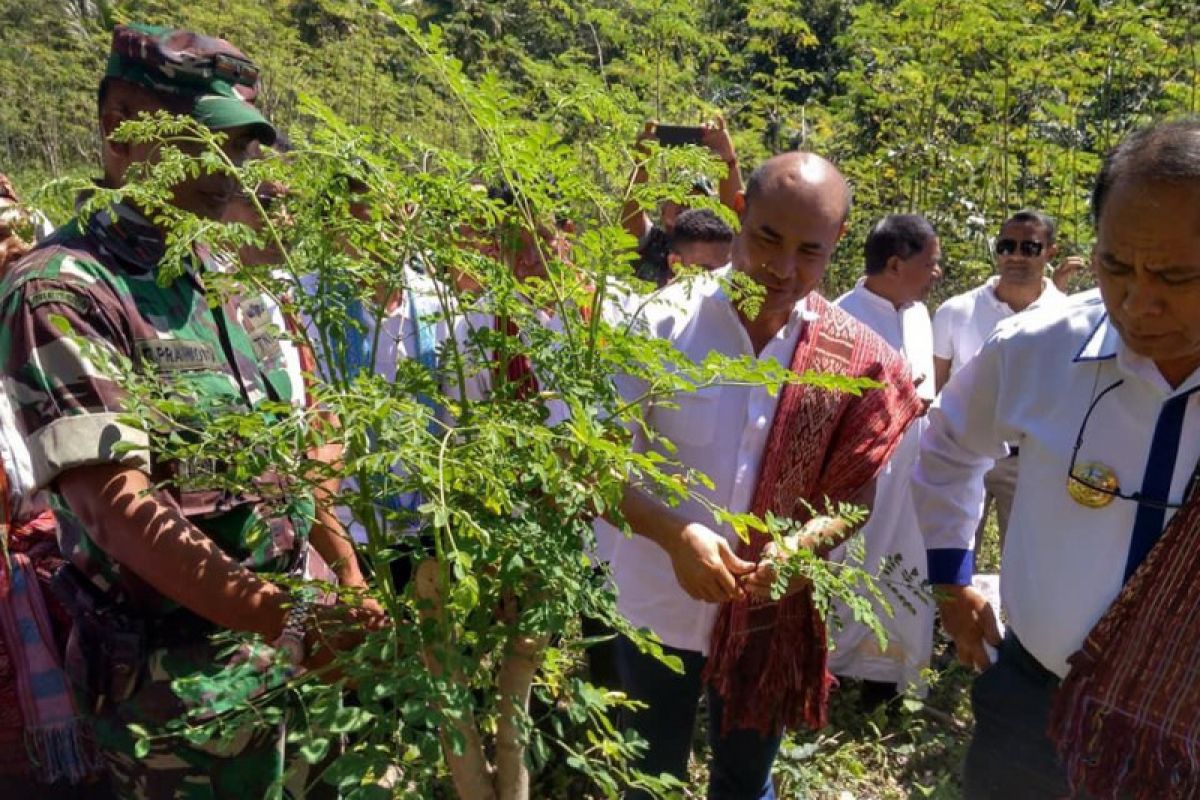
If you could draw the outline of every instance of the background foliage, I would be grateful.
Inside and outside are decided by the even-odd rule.
[[[445,45],[471,77],[490,76],[519,100],[521,114],[545,122],[564,143],[587,153],[590,143],[616,135],[631,142],[644,118],[693,123],[719,110],[729,118],[745,167],[788,146],[802,145],[833,157],[852,178],[857,193],[852,232],[829,277],[831,293],[843,290],[859,272],[858,245],[871,220],[886,212],[917,210],[931,216],[941,233],[950,273],[938,293],[942,297],[974,284],[990,269],[985,239],[1007,212],[1029,205],[1058,215],[1070,250],[1088,247],[1087,190],[1100,157],[1126,130],[1157,116],[1196,112],[1200,12],[1191,0],[681,0],[389,0],[390,7],[442,28]],[[215,0],[198,4],[169,0],[6,0],[0,11],[0,165],[27,191],[56,176],[95,172],[94,88],[111,24],[124,19],[169,22],[224,36],[240,45],[266,68],[265,108],[288,131],[312,127],[299,102],[303,93],[318,98],[349,123],[422,138],[471,157],[484,147],[444,90],[416,79],[414,47],[363,0]],[[61,199],[49,202],[57,220],[67,211]],[[598,176],[620,175],[611,164],[597,166]]]

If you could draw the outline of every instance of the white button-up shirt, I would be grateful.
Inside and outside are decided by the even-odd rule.
[[[855,622],[849,610],[839,606],[839,616],[845,626],[833,632],[835,648],[830,655],[830,669],[840,675],[921,687],[921,671],[928,666],[932,648],[933,604],[917,602],[911,610],[906,604],[911,595],[886,585],[882,588],[892,607],[892,616],[880,612],[880,620],[887,633],[888,647],[883,653],[866,625]],[[860,533],[865,543],[864,568],[876,572],[887,558],[899,557],[902,570],[915,570],[918,583],[925,578],[926,560],[923,541],[914,510],[911,493],[911,475],[924,425],[924,418],[915,420],[877,479],[873,511]],[[925,376],[917,389],[922,398],[933,399],[934,389],[931,321],[924,303],[914,302],[897,309],[892,302],[870,291],[861,278],[854,289],[837,299],[836,304],[876,332],[908,361],[914,378]],[[839,546],[830,557],[843,558]]]
[[[710,477],[713,487],[696,487],[696,491],[710,502],[739,514],[750,510],[778,399],[762,387],[714,386],[672,397],[675,408],[653,403],[644,410],[647,424],[675,445],[675,454],[660,448],[662,454]],[[651,333],[667,339],[693,362],[702,362],[710,352],[767,360],[790,366],[805,319],[811,319],[805,299],[796,304],[786,324],[758,355],[733,305],[717,280],[728,273],[729,267],[688,283],[668,288],[647,315]],[[634,626],[650,628],[670,647],[706,653],[720,605],[691,599],[677,583],[669,556],[660,546],[642,536],[620,540],[610,561],[617,589],[619,610]],[[705,505],[689,497],[678,508],[680,513],[719,532],[736,548],[740,540],[728,525],[717,526]]]
[[[1110,324],[1101,303],[1092,300],[1066,310],[1024,314],[1000,326],[976,358],[948,383],[931,411],[914,478],[914,500],[928,550],[930,578],[935,583],[965,584],[971,578],[973,535],[983,504],[982,476],[1010,441],[1020,446],[1021,466],[1002,561],[1002,600],[1014,633],[1045,667],[1064,677],[1068,660],[1123,586],[1138,505],[1118,497],[1099,509],[1080,505],[1068,493],[1068,471],[1073,449],[1089,407],[1096,403],[1081,437],[1077,463],[1097,462],[1111,468],[1127,495],[1142,488],[1159,414],[1170,399],[1186,396],[1182,436],[1161,443],[1174,459],[1169,500],[1178,503],[1200,454],[1200,392],[1200,370],[1172,390],[1151,361],[1130,351]],[[1120,380],[1120,385],[1097,398]]]
[[[28,448],[17,424],[15,414],[7,394],[0,390],[0,463],[5,472],[9,488],[9,500],[13,517],[11,522],[24,521],[46,507],[44,493],[31,494],[36,484]]]
[[[933,320],[933,352],[935,357],[951,361],[951,376],[957,372],[975,356],[999,323],[1017,313],[995,295],[995,288],[999,281],[999,276],[993,276],[981,286],[947,299],[936,311]],[[1066,297],[1048,279],[1044,279],[1043,293],[1024,312],[1066,306]]]
[[[902,354],[909,365],[919,394],[923,399],[932,400],[935,395],[933,357],[933,336],[929,312],[923,302],[911,302],[897,309],[892,302],[870,291],[862,277],[856,284],[855,288],[838,298],[835,304],[864,323],[882,337],[889,345]]]
[[[436,289],[429,278],[405,266],[406,289],[396,307],[378,321],[379,331],[376,337],[376,320],[372,314],[367,314],[364,320],[366,330],[362,333],[363,340],[372,344],[369,367],[377,374],[394,382],[400,363],[406,360],[418,360],[424,356],[418,328],[419,323],[427,326],[428,343],[434,356],[449,334],[449,328],[442,314]],[[367,529],[355,519],[348,508],[339,506],[336,514],[356,542],[367,541]],[[398,498],[399,502],[408,507],[415,507],[419,502],[419,495],[409,494]],[[347,479],[344,489],[352,493],[357,485],[355,481]],[[398,474],[404,473],[400,465],[395,465],[392,470]]]

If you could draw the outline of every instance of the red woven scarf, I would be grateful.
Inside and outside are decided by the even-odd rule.
[[[492,370],[494,383],[507,382],[515,385],[516,399],[529,400],[535,397],[541,390],[538,379],[529,356],[522,352],[511,354],[505,359],[498,350],[494,355]],[[497,315],[493,319],[494,329],[513,339],[520,337],[520,327],[510,318]],[[591,321],[591,307],[584,306],[579,309],[581,318],[585,324]]]
[[[1068,659],[1071,669],[1056,698],[1049,729],[1065,765],[1073,791],[1081,788],[1098,797],[1132,796],[1142,800],[1169,800],[1200,797],[1200,491],[1193,490],[1151,551],[1086,638],[1081,649]]]
[[[528,355],[521,353],[509,355],[506,359],[497,350],[493,370],[493,379],[494,383],[507,382],[514,385],[516,397],[521,400],[527,400],[537,395],[540,390],[537,378]],[[494,319],[494,329],[513,339],[519,338],[519,328],[511,318],[496,315]]]
[[[883,384],[882,388],[866,390],[859,396],[808,385],[787,385],[782,392],[765,451],[751,511],[760,516],[767,512],[804,522],[811,516],[805,502],[820,511],[830,502],[848,501],[877,475],[922,407],[903,358],[871,330],[815,294],[809,295],[809,308],[820,316],[805,324],[791,364],[791,371],[869,378]],[[774,603],[729,602],[722,607],[715,628],[705,676],[725,699],[722,729],[749,728],[772,733],[804,723],[813,728],[825,726],[831,677],[826,671],[826,628],[807,588]],[[738,548],[739,557],[756,562],[770,538],[756,532]]]

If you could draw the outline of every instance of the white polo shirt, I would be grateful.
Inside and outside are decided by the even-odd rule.
[[[996,296],[995,289],[1000,276],[993,276],[982,285],[946,300],[935,312],[933,320],[933,356],[951,361],[951,376],[956,373],[977,354],[998,323],[1018,313]],[[1043,291],[1036,301],[1023,311],[1066,306],[1066,296],[1057,289],[1049,279],[1043,279]]]
[[[697,487],[696,491],[713,503],[734,512],[746,512],[750,509],[778,400],[763,387],[716,386],[674,396],[675,409],[659,402],[644,409],[647,424],[675,444],[675,454],[656,447],[663,455],[710,477],[713,488]],[[651,334],[668,340],[693,362],[702,362],[711,351],[763,361],[770,359],[789,367],[805,320],[812,318],[805,299],[797,303],[785,325],[758,355],[719,280],[731,269],[727,267],[665,290],[660,300],[646,311]],[[635,626],[650,628],[670,647],[706,653],[720,605],[694,600],[678,584],[668,555],[660,546],[640,535],[620,540],[610,562],[617,589],[619,612]],[[717,524],[703,503],[689,497],[678,506],[678,512],[721,533],[736,548],[740,540],[729,526]]]
[[[1179,502],[1200,453],[1200,370],[1172,390],[1151,361],[1130,351],[1110,324],[1101,302],[1093,300],[1067,309],[1024,314],[1000,326],[984,348],[943,391],[931,411],[913,480],[914,499],[928,552],[931,582],[964,585],[971,577],[973,536],[983,503],[982,476],[1010,441],[1020,446],[1021,464],[1002,562],[1002,601],[1016,636],[1045,667],[1064,677],[1069,658],[1121,589],[1137,538],[1134,532],[1139,505],[1118,497],[1099,509],[1080,505],[1068,493],[1068,466],[1087,409],[1096,403],[1081,440],[1077,463],[1098,462],[1113,470],[1127,495],[1155,481],[1169,488],[1168,501]],[[1172,414],[1183,418],[1179,435],[1163,435]]]

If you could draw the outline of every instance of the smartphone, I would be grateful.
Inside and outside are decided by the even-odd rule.
[[[656,137],[661,146],[667,147],[702,144],[704,129],[698,126],[660,125],[655,128]]]

